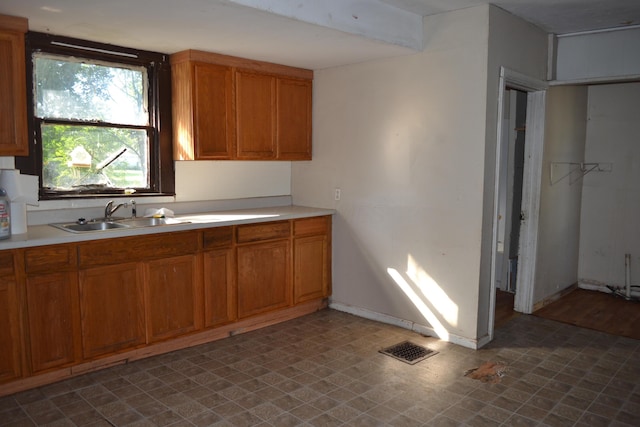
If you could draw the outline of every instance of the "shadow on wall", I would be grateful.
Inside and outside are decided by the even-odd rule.
[[[365,244],[356,233],[356,229],[349,224],[339,212],[334,218],[334,286],[332,299],[334,303],[368,311],[377,315],[387,316],[413,324],[420,329],[427,329],[423,333],[436,336],[445,341],[451,341],[451,330],[455,330],[459,325],[459,306],[449,296],[438,282],[427,271],[414,255],[400,250],[398,261],[390,265],[388,258],[382,260],[370,251],[372,244]],[[349,284],[343,287],[339,283]]]
[[[442,320],[446,321],[448,325],[456,327],[458,323],[458,317],[459,307],[449,297],[433,278],[426,272],[422,266],[417,263],[413,256],[409,253],[407,261],[407,269],[405,274],[411,283],[395,268],[387,268],[387,272],[412,303],[419,311],[424,318],[432,327],[437,336],[442,340],[449,341],[450,336],[447,328],[443,325]]]

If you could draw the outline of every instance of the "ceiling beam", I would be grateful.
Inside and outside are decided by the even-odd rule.
[[[412,49],[418,51],[422,50],[423,44],[423,20],[422,16],[390,5],[377,0],[269,0],[228,0],[229,2],[267,12],[295,20],[365,37],[379,41]]]

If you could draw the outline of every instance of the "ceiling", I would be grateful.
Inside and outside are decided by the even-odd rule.
[[[106,1],[76,0],[4,0],[0,5],[0,14],[28,17],[31,30],[69,36],[135,48],[170,53],[192,48],[312,69],[319,69],[412,53],[420,50],[422,35],[422,16],[492,3],[538,26],[549,33],[561,34],[636,25],[640,25],[640,0],[179,0],[110,0]]]

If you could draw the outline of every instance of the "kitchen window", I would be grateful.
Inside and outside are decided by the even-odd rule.
[[[167,55],[33,32],[26,36],[30,136],[32,134],[29,158],[16,157],[16,164],[22,172],[40,176],[40,199],[51,199],[107,196],[134,193],[139,194],[174,194],[173,162],[171,149],[170,70]]]

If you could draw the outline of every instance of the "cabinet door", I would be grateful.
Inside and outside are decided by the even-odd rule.
[[[204,277],[205,327],[211,327],[237,320],[237,313],[236,298],[234,282],[234,263],[233,250],[229,248],[208,251],[203,254],[204,260]]]
[[[28,155],[26,85],[24,37],[27,26],[26,19],[0,16],[0,77],[0,126],[0,156],[10,156],[14,155],[23,156]],[[24,31],[18,29],[24,26]]]
[[[231,159],[234,139],[234,128],[235,120],[232,109],[232,72],[230,67],[200,63],[195,63],[193,67],[194,79],[193,97],[194,101],[194,139],[196,151],[195,155],[196,159]]]
[[[294,239],[294,301],[296,304],[311,299],[324,297],[328,296],[328,244],[326,235],[316,235],[318,236],[303,237]]]
[[[308,80],[277,78],[277,135],[278,159],[285,160],[311,160],[312,152],[311,137],[312,121],[312,82]]]
[[[241,71],[236,71],[236,106],[237,128],[237,157],[241,159],[272,159],[276,157],[275,124],[275,100],[276,80],[273,76]]]
[[[190,332],[195,330],[202,324],[199,320],[201,311],[197,307],[197,301],[202,301],[198,296],[198,288],[196,278],[196,255],[186,255],[147,262],[145,264],[145,303],[147,315],[146,321],[148,342],[154,342]]]
[[[140,263],[125,263],[116,265],[88,269],[80,272],[80,293],[81,323],[84,357],[89,358],[140,345],[145,343],[143,288],[143,277]]]
[[[234,155],[235,133],[235,117],[233,113],[233,75],[231,67],[194,61],[183,61],[172,64],[172,104],[174,160],[230,159]]]
[[[17,378],[21,376],[20,357],[19,314],[16,281],[11,277],[0,277],[0,383],[6,382]],[[5,257],[0,257],[3,262]]]
[[[238,317],[242,318],[291,305],[292,296],[290,272],[290,240],[280,240],[271,242],[257,243],[237,247],[237,267]]]
[[[61,272],[27,277],[26,284],[26,289],[30,359],[31,371],[35,373],[48,369],[72,363],[76,360],[76,349],[79,341],[78,314],[78,294],[76,274],[72,272]]]

